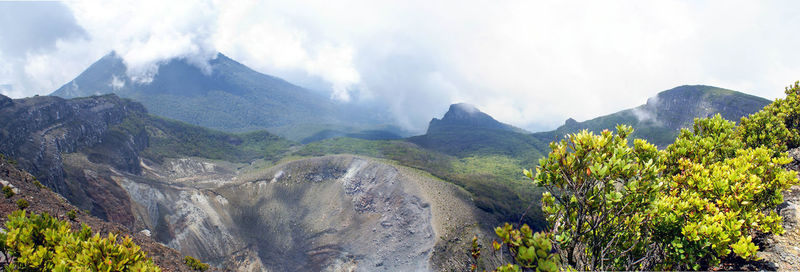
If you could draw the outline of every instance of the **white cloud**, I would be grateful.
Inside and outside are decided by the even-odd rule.
[[[113,49],[123,56],[133,76],[145,81],[154,73],[157,62],[174,57],[186,58],[202,68],[218,50],[256,70],[330,92],[332,99],[382,104],[405,126],[423,130],[430,118],[440,116],[452,102],[470,102],[499,120],[523,127],[555,127],[568,117],[582,120],[640,105],[659,91],[685,84],[705,84],[743,91],[771,99],[782,96],[783,85],[800,78],[800,36],[795,34],[800,18],[794,14],[800,4],[792,1],[602,1],[331,1],[309,0],[287,1],[144,1],[128,2],[67,2],[77,21],[89,38],[60,38],[56,45],[10,60],[0,51],[0,85],[7,81],[30,89],[11,93],[16,96],[48,93],[78,74],[93,61]],[[55,62],[63,69],[48,69]]]

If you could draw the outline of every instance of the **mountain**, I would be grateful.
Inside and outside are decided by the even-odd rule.
[[[131,78],[127,73],[128,69],[122,58],[112,51],[93,64],[73,80],[54,91],[52,95],[67,98],[72,98],[111,93],[142,103],[150,113],[210,128],[231,132],[239,132],[266,129],[293,140],[301,141],[324,130],[330,130],[356,134],[363,130],[371,130],[389,120],[380,114],[355,105],[335,102],[319,93],[294,85],[279,78],[259,73],[221,54],[209,61],[207,69],[202,69],[185,59],[177,58],[160,63],[151,79]]]
[[[658,93],[655,97],[649,98],[646,104],[634,108],[621,111],[582,122],[578,122],[570,117],[565,124],[553,131],[533,134],[542,141],[553,141],[561,139],[565,135],[586,129],[597,133],[605,129],[614,130],[617,124],[626,124],[632,126],[635,130],[633,137],[645,139],[661,148],[673,142],[681,128],[691,128],[694,118],[710,117],[718,113],[725,119],[739,122],[740,118],[758,111],[771,102],[767,99],[730,90],[710,86],[698,85],[685,85]]]
[[[465,103],[459,103],[457,104],[452,104],[449,109],[441,119],[434,118],[430,121],[427,132],[428,134],[455,129],[464,128],[499,130],[518,132],[524,132],[524,130],[499,122],[492,117],[480,111],[473,105]]]
[[[531,136],[528,132],[510,125],[499,122],[487,114],[482,112],[473,105],[461,103],[451,105],[441,120],[433,117],[425,134],[408,138],[407,140],[425,148],[460,157],[479,155],[506,155],[514,157],[537,158],[543,155],[540,151],[544,144],[539,140]]]
[[[499,223],[492,214],[477,208],[472,195],[461,188],[416,169],[401,166],[389,161],[349,155],[313,157],[298,157],[296,144],[264,131],[233,134],[217,131],[151,115],[141,104],[111,94],[81,98],[37,97],[13,100],[0,98],[0,153],[34,176],[77,208],[125,229],[124,233],[140,233],[185,255],[191,255],[227,271],[316,271],[341,269],[361,271],[401,271],[440,270],[468,266],[469,258],[466,254],[472,235],[479,235],[482,244],[491,244],[491,228]],[[489,266],[499,266],[499,259],[490,257],[486,261]],[[64,202],[60,197],[51,202]]]

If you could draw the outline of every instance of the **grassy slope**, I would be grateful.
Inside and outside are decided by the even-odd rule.
[[[263,158],[269,160],[277,160],[295,144],[280,137],[264,131],[259,131],[235,134],[222,132],[150,115],[145,116],[130,116],[121,124],[111,129],[117,133],[135,135],[146,133],[149,137],[149,146],[142,152],[145,157],[158,161],[168,158],[187,156],[193,156],[233,162],[249,162],[256,159]]]

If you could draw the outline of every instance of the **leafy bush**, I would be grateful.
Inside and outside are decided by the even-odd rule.
[[[29,216],[23,211],[17,211],[9,215],[9,220],[5,223],[6,232],[0,234],[0,250],[6,257],[6,271],[160,271],[129,237],[124,237],[118,244],[118,237],[110,233],[107,238],[101,238],[99,234],[92,235],[92,230],[85,224],[79,232],[74,232],[68,222],[58,220],[46,214],[33,214]]]
[[[560,264],[560,259],[558,255],[553,253],[553,246],[547,234],[539,233],[534,233],[527,225],[523,225],[519,230],[515,229],[509,224],[506,223],[503,227],[498,227],[494,230],[501,239],[503,244],[494,242],[492,247],[496,250],[500,250],[505,245],[508,251],[514,258],[516,264],[500,267],[499,266],[498,271],[519,271],[520,267],[550,272],[559,270]]]
[[[185,256],[184,261],[185,264],[190,267],[190,269],[197,271],[205,271],[209,269],[209,265],[204,263],[203,263],[197,259],[191,256]]]
[[[749,116],[742,118],[740,122],[739,133],[745,145],[752,148],[761,147],[772,149],[776,154],[787,150],[787,149],[800,146],[800,82],[796,82],[785,89],[786,97],[782,99],[778,99],[768,105],[762,110]]]
[[[45,186],[38,180],[34,180],[33,183],[37,188],[42,189],[46,188],[46,186]]]
[[[17,205],[20,210],[23,210],[30,206],[29,205],[28,201],[24,199],[18,199],[16,202]]]
[[[695,119],[692,130],[682,129],[679,135],[673,144],[667,146],[661,160],[665,166],[668,174],[676,174],[679,170],[680,160],[685,159],[695,163],[706,165],[722,161],[735,156],[737,150],[743,149],[744,145],[736,133],[736,123],[723,119],[718,113],[711,118]]]
[[[69,219],[74,221],[76,219],[77,215],[76,211],[75,210],[71,210],[66,213],[66,214]]]
[[[525,175],[534,180],[535,184],[546,188],[542,201],[542,208],[554,234],[557,249],[568,264],[579,270],[630,270],[641,268],[640,256],[646,254],[651,241],[648,226],[653,216],[647,211],[661,187],[656,181],[660,169],[654,160],[658,152],[656,147],[641,140],[636,140],[631,148],[627,143],[627,137],[633,130],[627,126],[618,126],[616,135],[607,130],[598,135],[585,131],[571,135],[559,143],[551,144],[552,151],[548,157],[541,160],[535,176],[529,171],[525,171]]]
[[[5,186],[3,186],[2,190],[6,198],[10,198],[14,196],[15,194],[12,187],[11,187],[7,185]]]
[[[684,129],[674,143],[661,152],[643,140],[635,140],[633,146],[627,144],[627,136],[633,132],[628,126],[618,126],[616,135],[608,131],[595,135],[586,131],[570,135],[559,143],[552,143],[549,156],[541,160],[535,175],[525,169],[524,174],[546,190],[542,199],[542,208],[550,227],[535,238],[552,243],[554,253],[564,262],[562,268],[584,270],[667,270],[706,269],[719,264],[723,257],[737,257],[754,260],[758,249],[752,238],[759,233],[782,234],[781,217],[774,211],[783,200],[782,192],[799,183],[797,173],[783,168],[792,160],[782,151],[795,146],[792,141],[797,135],[800,108],[788,100],[796,100],[800,89],[796,86],[787,90],[787,100],[779,100],[747,119],[739,127],[717,115],[711,118],[696,119],[692,130]],[[519,259],[520,253],[513,253],[515,264],[503,266],[497,270],[514,271],[521,269],[551,269],[551,264],[532,263],[529,258]],[[505,241],[519,233],[529,233],[523,225],[519,232],[507,225],[497,229],[497,235]],[[778,114],[770,115],[770,106],[781,109]],[[773,133],[789,136],[788,140],[780,137]],[[548,243],[538,242],[544,249]],[[772,132],[766,128],[781,128]]]
[[[664,245],[666,257],[663,269],[683,269],[688,268],[699,269],[703,266],[713,266],[719,264],[719,259],[733,253],[737,256],[748,259],[754,259],[757,248],[751,241],[756,232],[779,234],[783,232],[780,216],[775,213],[775,207],[783,201],[782,192],[798,182],[794,171],[785,171],[781,166],[791,161],[787,156],[773,160],[771,150],[759,148],[739,150],[736,157],[709,165],[692,163],[687,159],[681,160],[680,173],[670,177],[665,194],[654,203],[654,213],[658,215],[654,223],[654,229],[659,242]]]
[[[715,115],[714,119],[696,119],[693,132],[684,130],[674,144],[669,146],[663,153],[666,168],[664,175],[666,186],[662,196],[654,203],[654,212],[657,216],[653,228],[659,238],[657,242],[663,245],[665,258],[660,266],[665,269],[697,269],[718,264],[721,258],[731,254],[748,259],[754,258],[757,247],[751,241],[756,232],[782,234],[781,218],[773,210],[783,201],[782,192],[798,182],[795,172],[785,170],[782,166],[792,161],[785,154],[762,147],[745,149],[734,124]]]

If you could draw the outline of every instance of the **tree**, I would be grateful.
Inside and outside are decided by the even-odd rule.
[[[649,223],[653,217],[649,212],[649,206],[654,200],[662,185],[657,182],[660,169],[655,160],[658,153],[656,147],[641,140],[634,141],[634,147],[628,146],[627,139],[633,129],[627,126],[618,126],[616,135],[607,130],[598,135],[585,131],[570,135],[559,143],[550,144],[552,151],[547,158],[541,160],[535,176],[529,171],[524,172],[536,184],[545,188],[542,207],[554,236],[556,248],[566,263],[578,270],[630,270],[639,269],[646,265],[652,250],[648,246],[651,242]]]

